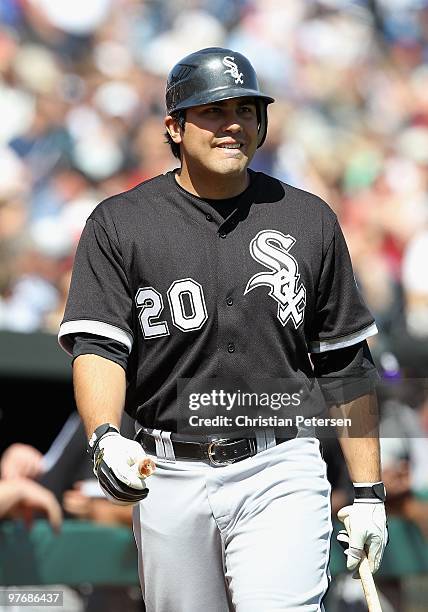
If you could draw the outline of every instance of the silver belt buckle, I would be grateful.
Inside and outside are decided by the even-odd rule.
[[[217,439],[210,442],[208,446],[207,451],[208,458],[211,464],[217,466],[225,466],[234,463],[234,459],[222,461],[215,459],[215,446],[221,443],[226,443],[230,441],[227,439]]]

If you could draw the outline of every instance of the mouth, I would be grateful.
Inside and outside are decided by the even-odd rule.
[[[241,143],[235,142],[233,143],[221,143],[215,146],[218,148],[229,150],[239,150],[243,148],[245,143]]]
[[[246,154],[246,147],[244,143],[240,142],[224,142],[214,146],[217,150],[221,151],[219,154],[222,158],[240,160],[244,158]]]

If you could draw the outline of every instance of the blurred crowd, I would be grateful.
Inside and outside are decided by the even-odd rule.
[[[381,354],[398,354],[398,361],[421,363],[415,356],[415,343],[425,357],[428,334],[428,281],[424,262],[428,257],[428,0],[174,0],[92,0],[81,5],[61,0],[3,0],[0,6],[0,286],[0,329],[28,332],[40,330],[56,333],[62,316],[76,244],[87,217],[100,200],[176,166],[163,136],[165,76],[177,59],[198,48],[215,45],[233,47],[251,58],[265,90],[277,98],[270,110],[268,139],[251,164],[254,169],[266,171],[292,184],[321,195],[339,215],[352,255],[356,276],[381,331],[373,346]]]
[[[0,13],[0,329],[21,332],[45,331],[56,335],[62,317],[76,245],[88,215],[101,200],[177,166],[163,135],[165,77],[174,63],[190,51],[209,46],[226,46],[244,53],[256,68],[263,90],[277,98],[269,108],[269,132],[264,146],[258,151],[250,167],[273,174],[288,183],[321,195],[337,213],[349,245],[357,281],[381,331],[370,344],[384,381],[400,381],[400,396],[392,396],[389,388],[382,397],[383,461],[392,512],[412,518],[428,536],[428,514],[425,508],[408,501],[416,491],[428,489],[426,440],[417,439],[421,431],[428,433],[428,389],[425,383],[428,360],[428,53],[428,0],[166,0],[1,0]],[[82,517],[89,507],[80,490],[73,489],[65,496],[67,510]],[[58,509],[34,487],[28,493],[54,512],[53,525],[58,525]],[[417,389],[407,389],[403,380],[418,379]]]

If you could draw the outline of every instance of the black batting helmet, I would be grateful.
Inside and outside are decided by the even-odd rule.
[[[218,101],[241,97],[251,97],[257,99],[259,108],[258,147],[262,145],[266,137],[267,125],[267,117],[266,106],[275,100],[260,91],[255,71],[248,59],[238,52],[222,48],[214,47],[200,50],[185,57],[176,64],[168,75],[166,91],[166,105],[168,114],[181,110]]]

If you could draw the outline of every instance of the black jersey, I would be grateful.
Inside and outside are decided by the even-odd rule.
[[[375,323],[357,288],[347,247],[335,214],[326,203],[316,196],[261,173],[250,172],[252,181],[225,219],[214,205],[179,188],[172,172],[153,178],[124,193],[111,197],[97,206],[88,219],[77,250],[68,300],[59,335],[61,346],[70,353],[73,334],[87,333],[117,340],[127,347],[129,354],[128,368],[129,398],[126,410],[144,426],[175,431],[175,407],[178,379],[235,378],[275,378],[305,380],[314,375],[309,354],[351,346],[376,333]]]

